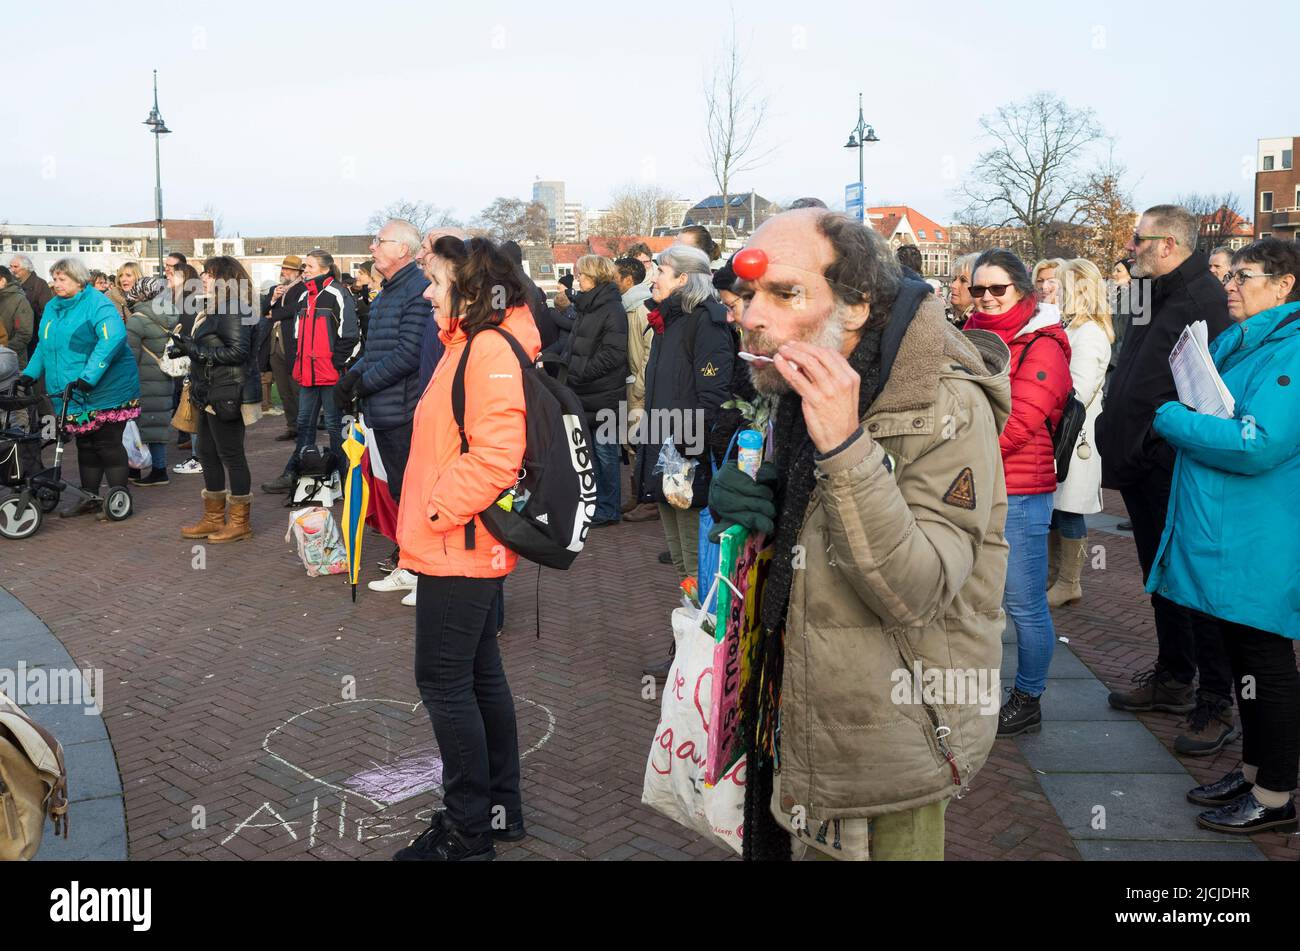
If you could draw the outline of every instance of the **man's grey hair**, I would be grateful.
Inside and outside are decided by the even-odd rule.
[[[392,238],[408,249],[408,255],[413,259],[420,250],[422,242],[422,235],[414,224],[405,219],[395,218],[388,221],[385,226],[393,231]]]
[[[1197,249],[1199,240],[1201,223],[1197,216],[1181,206],[1167,204],[1150,207],[1144,212],[1155,232],[1171,235],[1179,248],[1189,254]]]
[[[1231,259],[1235,252],[1232,248],[1226,245],[1222,245],[1215,248],[1210,252],[1209,257],[1212,258],[1217,255],[1222,254],[1227,256]]]
[[[90,274],[88,269],[81,259],[76,257],[67,257],[56,260],[50,269],[51,276],[61,272],[83,288],[90,282]]]
[[[675,275],[687,275],[687,284],[679,291],[684,311],[692,311],[708,299],[717,297],[717,292],[712,283],[712,273],[708,256],[704,251],[689,245],[679,244],[672,246],[659,254],[659,266],[671,268]]]
[[[26,254],[16,253],[12,256],[11,261],[18,261],[24,269],[30,272],[34,272],[35,268],[32,259]]]

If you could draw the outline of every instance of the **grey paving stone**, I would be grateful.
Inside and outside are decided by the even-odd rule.
[[[1076,842],[1077,849],[1084,861],[1266,861],[1267,859],[1252,842],[1231,840],[1221,836],[1225,841],[1218,843],[1210,841],[1200,842],[1139,841],[1101,840]]]
[[[47,824],[42,843],[34,860],[41,861],[94,860],[103,861],[126,861],[127,849],[123,801],[119,795],[82,802],[74,802],[70,807],[69,838],[65,839],[53,836],[51,827]]]
[[[1184,768],[1139,721],[1133,719],[1126,721],[1054,721],[1043,726],[1041,734],[1018,737],[1021,751],[1032,768],[1043,773],[1104,773],[1175,774],[1185,782],[1189,778]]]
[[[1107,773],[1042,775],[1038,777],[1044,791],[1074,840],[1162,840],[1168,842],[1204,842],[1220,848],[1224,843],[1222,834],[1199,828],[1193,820],[1205,808],[1188,803],[1183,797],[1194,781],[1185,773],[1164,775]],[[1097,805],[1105,808],[1105,829],[1092,828]]]
[[[86,707],[80,704],[46,703],[26,705],[23,709],[33,720],[50,731],[66,748],[71,745],[103,740],[108,738],[102,717],[95,713],[85,714]]]
[[[73,666],[72,660],[65,648],[48,630],[43,624],[32,615],[12,614],[0,620],[0,666],[15,670],[20,660],[30,666],[46,666],[69,667]]]
[[[1113,709],[1107,702],[1108,689],[1097,679],[1049,679],[1046,692],[1042,700],[1042,710],[1044,721],[1120,721],[1135,722],[1134,715]]]
[[[1127,516],[1121,518],[1104,513],[1097,513],[1086,516],[1089,530],[1096,530],[1129,538],[1133,537],[1131,530],[1121,531],[1117,527],[1121,521],[1128,521]]]
[[[107,738],[101,740],[64,746],[65,761],[68,772],[68,788],[70,801],[75,802],[122,794],[121,782],[111,743]]]

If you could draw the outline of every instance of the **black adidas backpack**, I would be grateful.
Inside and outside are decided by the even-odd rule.
[[[583,547],[596,502],[596,480],[594,458],[584,412],[576,394],[536,367],[526,352],[512,335],[497,325],[488,326],[508,341],[520,363],[526,412],[526,445],[517,481],[479,516],[492,536],[520,556],[547,567],[567,570]],[[461,441],[462,455],[470,449],[465,430],[465,374],[475,334],[468,339],[453,378],[452,406]],[[473,519],[465,527],[465,548],[475,548]]]

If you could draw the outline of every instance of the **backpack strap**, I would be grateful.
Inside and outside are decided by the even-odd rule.
[[[481,333],[487,330],[493,330],[502,335],[509,343],[523,369],[531,368],[534,364],[517,340],[509,333],[497,325],[488,325],[467,338],[465,348],[459,361],[453,378],[451,397],[453,413],[460,437],[460,451],[462,455],[468,453],[470,448],[465,428],[465,376],[468,365],[471,347],[474,339]],[[465,546],[467,550],[475,549],[475,524],[472,518],[465,526]]]
[[[1040,331],[1034,333],[1026,343],[1021,352],[1016,368],[1017,374],[1023,366],[1024,361],[1031,346],[1037,340],[1048,335]],[[1055,439],[1056,432],[1050,423],[1050,414],[1045,418],[1044,423],[1050,438]],[[1060,340],[1056,343],[1060,346]],[[1064,355],[1064,347],[1062,351]]]

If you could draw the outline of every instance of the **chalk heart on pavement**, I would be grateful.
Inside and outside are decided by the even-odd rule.
[[[267,733],[262,749],[302,778],[311,780],[342,795],[382,808],[430,791],[441,791],[441,756],[422,702],[366,698],[326,704],[297,713]],[[548,708],[525,697],[515,697],[521,756],[527,756],[544,746],[555,730],[555,719]]]

